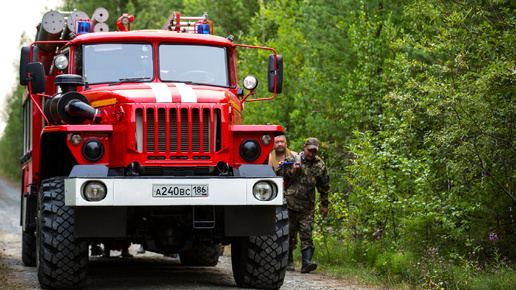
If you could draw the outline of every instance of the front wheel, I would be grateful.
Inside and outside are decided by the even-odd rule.
[[[286,271],[288,259],[288,241],[289,237],[288,218],[288,212],[286,206],[276,207],[276,231],[275,235],[269,236],[256,236],[239,238],[235,239],[231,246],[232,266],[234,278],[238,286],[244,288],[278,289],[282,286]]]
[[[85,281],[88,261],[88,244],[86,240],[75,238],[74,233],[74,209],[64,204],[64,179],[59,177],[44,180],[41,185],[41,188],[38,199],[38,210],[36,244],[37,244],[37,267],[38,279],[42,288],[78,288]]]

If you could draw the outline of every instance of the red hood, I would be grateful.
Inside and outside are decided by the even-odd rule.
[[[131,84],[121,84],[110,86],[104,85],[100,86],[96,85],[87,90],[82,92],[89,100],[93,107],[98,107],[112,104],[135,103],[227,103],[231,101],[238,102],[238,98],[226,88],[210,87],[212,86],[191,85],[180,83],[135,83]]]

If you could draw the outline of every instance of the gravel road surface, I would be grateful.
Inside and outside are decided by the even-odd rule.
[[[218,265],[214,267],[186,267],[181,265],[179,260],[152,253],[136,254],[139,246],[134,244],[130,249],[134,256],[133,258],[123,258],[119,256],[120,252],[113,251],[110,258],[90,257],[88,269],[88,278],[84,289],[238,289],[233,279],[231,265],[231,258],[228,252],[221,256]],[[24,266],[21,260],[21,228],[19,224],[20,210],[20,189],[0,177],[0,249],[3,253],[3,258],[0,263],[5,264],[13,270],[13,276],[9,279],[16,282],[20,289],[40,289],[35,268]],[[287,272],[284,284],[280,289],[369,289],[354,285],[344,280],[337,280],[319,273],[300,274],[299,270],[295,272]],[[4,288],[0,284],[0,290]]]

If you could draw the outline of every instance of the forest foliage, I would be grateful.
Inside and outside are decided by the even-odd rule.
[[[453,282],[471,288],[470,261],[484,261],[486,272],[494,260],[507,267],[507,259],[516,259],[516,90],[516,3],[509,0],[432,1],[414,0],[359,1],[355,0],[216,0],[133,0],[127,1],[67,0],[64,8],[81,10],[91,14],[100,5],[110,12],[109,26],[113,30],[119,14],[128,13],[136,17],[131,29],[160,28],[172,11],[181,10],[182,15],[201,15],[206,10],[218,36],[234,35],[237,43],[272,47],[284,57],[285,65],[283,94],[270,101],[245,103],[244,120],[247,124],[280,124],[286,130],[291,150],[301,151],[304,138],[313,136],[322,141],[321,155],[329,167],[332,186],[330,217],[317,219],[319,237],[329,235],[338,247],[347,248],[346,262],[360,262],[375,268],[378,273],[391,274],[413,285],[429,285],[430,275],[409,274],[418,256],[428,263],[442,261],[463,267],[461,276],[445,267],[436,272],[433,282]],[[0,164],[2,172],[17,175],[15,161],[21,154],[19,98],[7,108],[8,124],[0,143]],[[247,72],[262,73],[256,69],[263,65],[263,60],[239,54],[240,80]],[[21,89],[12,94],[20,97]]]

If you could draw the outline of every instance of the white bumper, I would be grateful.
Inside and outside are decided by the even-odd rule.
[[[73,177],[65,179],[65,204],[68,206],[170,206],[203,205],[217,206],[228,205],[283,205],[283,181],[281,177],[263,178],[238,177],[222,178],[148,178],[122,178],[118,177],[102,178],[86,178]],[[171,186],[200,185],[208,185],[209,190],[207,196],[156,196],[153,192],[154,185],[167,185]],[[84,184],[92,180],[96,181],[100,181],[106,185],[107,193],[106,197],[100,201],[89,201],[84,198],[82,192]],[[253,194],[253,186],[259,181],[265,181],[275,184],[277,191],[277,195],[271,201],[261,201],[255,198]]]

